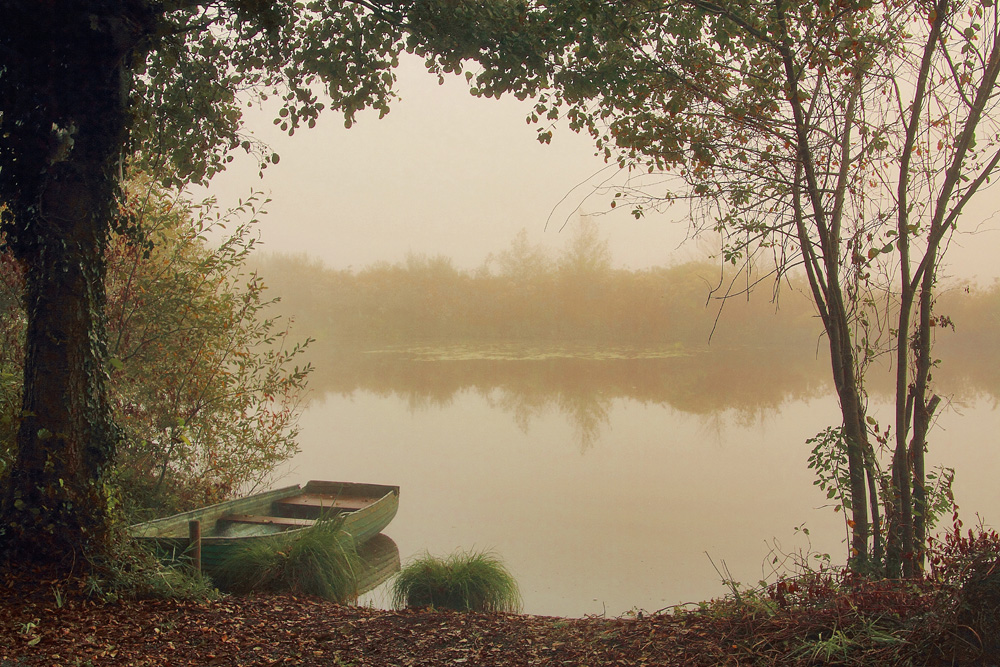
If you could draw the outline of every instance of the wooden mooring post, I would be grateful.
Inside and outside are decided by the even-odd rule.
[[[201,574],[201,524],[199,520],[193,520],[189,522],[189,537],[190,543],[189,552],[193,569],[197,573]]]

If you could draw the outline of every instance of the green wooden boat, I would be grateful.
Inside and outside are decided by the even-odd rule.
[[[130,534],[153,551],[165,564],[185,561],[191,544],[189,526],[192,521],[199,521],[201,528],[201,561],[203,570],[210,572],[222,564],[238,545],[270,535],[304,530],[320,519],[342,514],[344,520],[344,529],[351,534],[359,547],[381,532],[391,521],[398,510],[399,486],[344,482],[310,481],[304,487],[294,485],[131,526]]]

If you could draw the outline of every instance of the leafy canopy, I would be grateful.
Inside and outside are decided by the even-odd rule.
[[[167,173],[163,180],[172,185],[188,182],[204,183],[233,160],[233,152],[240,149],[258,155],[263,168],[280,158],[242,128],[242,113],[246,107],[268,104],[275,109],[275,124],[291,135],[302,126],[313,127],[327,106],[343,113],[346,126],[351,127],[359,111],[372,107],[382,116],[388,113],[395,76],[392,71],[402,49],[403,3],[316,1],[303,3],[284,0],[267,3],[246,0],[212,3],[167,2],[148,50],[136,61],[133,94],[133,145],[141,150],[137,155],[138,165],[153,173]]]

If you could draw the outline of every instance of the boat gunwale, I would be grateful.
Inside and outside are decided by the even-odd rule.
[[[270,503],[301,493],[322,493],[318,488],[336,486],[340,488],[361,489],[370,492],[375,491],[382,493],[372,503],[358,510],[340,513],[348,522],[352,515],[366,516],[390,502],[389,498],[394,497],[398,505],[399,486],[348,482],[331,482],[312,480],[304,486],[293,485],[223,502],[177,514],[131,525],[129,531],[133,538],[146,543],[175,543],[188,542],[188,522],[208,517],[213,526],[227,514],[237,513],[230,510],[241,505]],[[301,526],[279,532],[228,536],[204,534],[200,537],[203,544],[214,544],[235,543],[278,535],[293,535],[311,526]],[[354,536],[356,541],[362,542],[374,535],[366,537]],[[386,526],[397,513],[392,511]]]

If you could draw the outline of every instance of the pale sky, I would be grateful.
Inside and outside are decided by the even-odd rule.
[[[398,98],[384,119],[371,112],[361,114],[353,128],[345,129],[340,115],[330,111],[321,116],[315,129],[301,129],[291,138],[272,125],[273,115],[251,111],[246,126],[280,155],[280,163],[266,169],[261,180],[254,160],[242,156],[208,188],[226,206],[257,188],[272,198],[259,227],[266,251],[308,253],[334,268],[361,267],[381,260],[402,261],[408,253],[450,256],[460,268],[477,268],[489,253],[504,250],[523,227],[532,241],[557,249],[565,246],[569,230],[559,231],[566,221],[575,222],[578,207],[585,213],[609,212],[610,195],[585,198],[604,180],[621,176],[594,154],[593,141],[568,130],[557,130],[550,146],[538,144],[534,127],[525,124],[528,102],[472,98],[463,79],[449,77],[441,87],[416,58],[407,58],[398,72]],[[709,240],[683,243],[686,233],[682,206],[666,214],[650,214],[638,222],[623,208],[596,218],[619,266],[639,268],[704,256],[712,248]],[[983,219],[988,232],[961,239],[948,251],[953,274],[984,278],[998,275],[995,258],[1000,247],[1000,221],[972,211],[963,224],[968,228]]]

